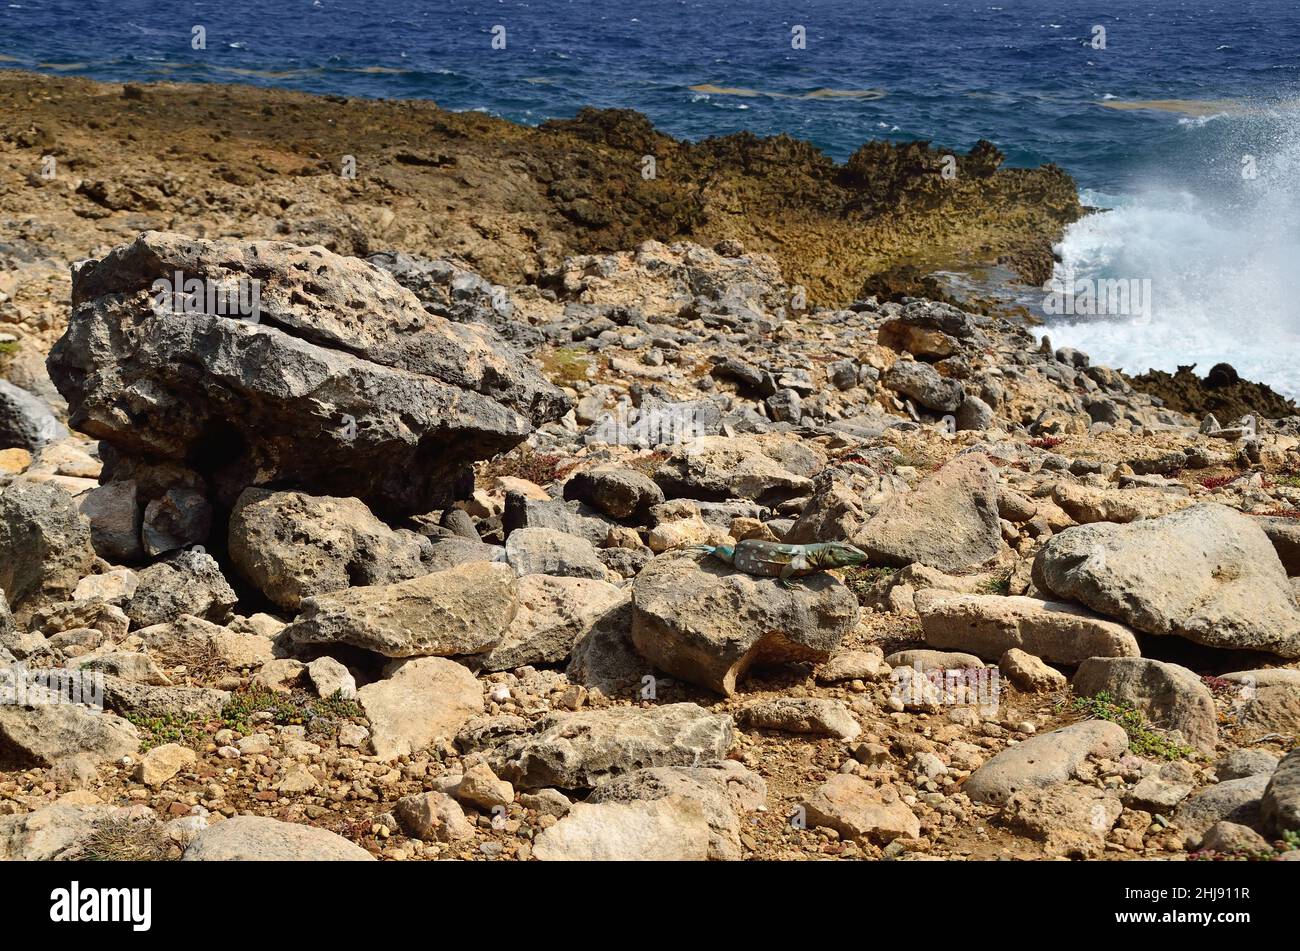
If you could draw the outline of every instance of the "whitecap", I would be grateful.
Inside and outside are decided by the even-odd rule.
[[[1058,279],[1072,269],[1075,279],[1150,281],[1150,307],[1133,313],[1069,321],[1050,317],[1047,331],[1055,344],[1080,348],[1098,363],[1139,373],[1151,368],[1173,372],[1178,366],[1194,364],[1202,375],[1217,362],[1231,363],[1244,378],[1265,382],[1292,398],[1300,396],[1300,270],[1294,263],[1300,259],[1300,117],[1286,111],[1259,111],[1227,117],[1235,126],[1215,132],[1201,129],[1203,122],[1189,122],[1189,135],[1214,136],[1220,150],[1203,164],[1204,174],[1191,180],[1150,181],[1128,198],[1086,192],[1080,200],[1114,210],[1089,216],[1071,226],[1059,247]],[[1244,174],[1242,142],[1273,142],[1251,157],[1252,180]]]

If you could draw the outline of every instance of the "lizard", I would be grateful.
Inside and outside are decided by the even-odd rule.
[[[716,546],[704,545],[692,546],[692,550],[702,551],[748,574],[764,577],[776,577],[783,586],[788,586],[790,578],[799,577],[831,568],[854,567],[868,562],[868,555],[851,544],[838,541],[808,544],[793,544],[754,539],[746,539],[733,546],[720,545]]]

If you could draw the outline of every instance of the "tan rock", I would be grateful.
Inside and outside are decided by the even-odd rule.
[[[1044,663],[1041,659],[1018,648],[1010,648],[1004,653],[999,661],[999,672],[1018,688],[1026,692],[1046,692],[1059,689],[1065,686],[1067,682],[1065,675]]]
[[[1134,633],[1124,625],[1103,618],[1075,605],[1020,596],[966,595],[931,590],[917,593],[914,599],[927,643],[935,647],[968,651],[991,660],[1000,658],[1009,648],[1018,648],[1050,662],[1076,664],[1090,657],[1137,657],[1140,652]]]
[[[888,786],[878,789],[857,776],[842,773],[835,775],[815,791],[802,805],[808,825],[828,827],[856,841],[883,844],[901,836],[916,838],[920,833],[919,821],[893,788]]]
[[[514,800],[514,790],[512,785],[497,776],[486,763],[477,763],[466,770],[453,793],[456,799],[488,811],[501,807],[509,806]]]
[[[395,804],[394,813],[402,827],[409,835],[425,841],[454,842],[473,837],[473,827],[456,801],[444,793],[432,791],[405,797]]]
[[[542,501],[549,501],[551,497],[541,486],[529,480],[508,476],[499,476],[494,481],[493,488],[494,494],[503,496],[510,492],[517,492],[527,498]]]
[[[483,689],[471,672],[459,664],[440,658],[415,658],[392,667],[388,678],[366,685],[358,690],[358,699],[370,722],[375,753],[381,759],[389,760],[418,751],[437,741],[450,739],[471,717],[484,712]]]
[[[159,788],[183,770],[195,763],[197,758],[195,752],[190,748],[176,744],[166,744],[154,748],[145,753],[135,772],[135,780],[153,788]]]
[[[1076,523],[1110,522],[1125,523],[1162,516],[1194,504],[1194,500],[1189,496],[1138,487],[1122,489],[1117,488],[1105,489],[1060,482],[1053,490],[1053,499]]]
[[[418,656],[447,656],[479,653],[498,644],[517,611],[518,592],[516,576],[508,565],[491,562],[472,562],[394,584],[357,587],[305,599],[299,619],[287,628],[284,635],[301,644],[345,643],[394,658]]]
[[[18,448],[0,450],[0,473],[19,474],[26,470],[31,465],[32,456],[26,449]]]
[[[652,801],[575,803],[569,813],[537,837],[533,854],[539,861],[704,861],[708,856],[710,829],[704,809],[695,799],[673,795]]]

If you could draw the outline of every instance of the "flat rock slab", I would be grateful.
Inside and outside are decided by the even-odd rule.
[[[1048,540],[1036,557],[1033,571],[1035,584],[1059,597],[1077,601],[1102,614],[1122,621],[1138,631],[1155,635],[1176,635],[1206,646],[1270,651],[1286,657],[1300,657],[1300,615],[1291,586],[1270,540],[1254,520],[1224,506],[1205,503],[1164,516],[1123,525],[1104,523],[1069,528]]]
[[[808,576],[785,588],[776,579],[751,577],[710,559],[699,562],[690,557],[664,556],[649,563],[633,581],[633,643],[640,654],[664,672],[730,696],[735,690],[737,680],[751,665],[790,662],[824,663],[857,621],[860,610],[855,596],[835,578],[823,573]]]
[[[679,446],[654,474],[654,480],[668,498],[690,498],[714,501],[749,499],[764,504],[772,504],[805,494],[812,488],[811,477],[825,466],[825,457],[799,440],[773,435],[769,436],[702,436]]]
[[[362,586],[305,599],[299,619],[285,629],[285,636],[300,644],[348,644],[391,657],[448,656],[478,654],[498,644],[516,615],[518,600],[517,580],[509,566],[493,562],[474,562],[389,585]]]
[[[725,758],[734,740],[733,718],[724,714],[712,714],[694,703],[678,703],[646,708],[622,707],[551,715],[541,719],[534,732],[509,739],[491,753],[491,765],[498,776],[525,790],[552,787],[563,789],[590,789],[623,773],[654,766],[692,766]]]
[[[625,802],[575,803],[569,813],[537,837],[533,847],[533,856],[541,861],[703,861],[709,857],[710,829],[704,807],[696,800],[678,794],[659,799]]]
[[[1140,651],[1134,632],[1121,624],[1106,619],[1074,605],[1019,596],[958,594],[935,590],[916,592],[914,600],[926,641],[934,647],[969,651],[991,660],[998,660],[1009,649],[1016,648],[1047,661],[1074,665],[1092,656],[1111,657],[1138,656]]]
[[[843,702],[837,700],[820,698],[782,697],[749,705],[738,712],[737,721],[742,727],[748,729],[764,729],[797,734],[832,737],[847,741],[856,738],[861,732],[861,727]]]
[[[997,555],[1002,545],[998,505],[997,471],[987,457],[976,452],[955,458],[913,491],[889,498],[852,540],[854,544],[866,551],[874,564],[902,566],[918,562],[943,571],[954,571],[983,563]]]
[[[135,728],[127,721],[113,714],[96,711],[69,701],[69,696],[33,683],[19,685],[10,678],[0,681],[0,755],[0,769],[10,770],[52,765],[62,759],[81,754],[90,756],[97,762],[109,762],[137,752],[140,740]]]
[[[231,696],[229,692],[212,688],[137,683],[111,674],[98,675],[91,669],[56,669],[28,675],[40,676],[45,683],[69,697],[78,691],[83,697],[102,690],[102,703],[105,709],[123,716],[136,715],[154,718],[211,719],[218,717]]]
[[[1008,747],[990,759],[971,774],[962,789],[975,802],[1005,804],[1015,792],[1043,788],[1072,779],[1079,766],[1090,756],[1115,758],[1128,748],[1128,738],[1123,728],[1107,721],[1089,720],[1039,735]]]
[[[891,668],[908,667],[923,670],[952,670],[979,669],[985,666],[984,660],[973,654],[961,652],[919,649],[911,649],[892,653],[884,658],[884,662]]]
[[[835,774],[803,802],[804,817],[809,826],[821,826],[833,829],[843,836],[862,842],[885,844],[900,836],[914,838],[920,836],[920,824],[914,814],[891,787],[878,789],[859,777],[846,774]]]
[[[324,829],[257,816],[238,816],[213,824],[198,834],[185,850],[181,861],[376,861],[370,853],[337,834]]]
[[[451,739],[470,718],[484,712],[483,688],[472,673],[460,664],[442,658],[428,657],[403,661],[390,668],[387,679],[368,684],[357,691],[357,699],[370,722],[372,743],[377,757],[388,761],[418,751],[439,740]]]
[[[151,652],[172,664],[184,663],[188,657],[210,654],[217,660],[231,668],[257,668],[273,659],[275,643],[268,637],[258,634],[240,632],[188,615],[183,615],[171,622],[153,625],[133,632]]]
[[[1106,489],[1068,483],[1061,483],[1053,488],[1052,499],[1078,524],[1101,522],[1126,523],[1163,516],[1195,504],[1190,496],[1146,488]]]
[[[1278,766],[1279,758],[1264,750],[1237,749],[1228,753],[1215,764],[1215,775],[1220,781],[1262,774],[1270,777]]]
[[[1115,700],[1132,704],[1154,725],[1163,729],[1180,731],[1191,745],[1204,753],[1213,754],[1218,739],[1217,712],[1213,696],[1195,672],[1178,665],[1138,657],[1124,658],[1095,657],[1082,661],[1071,683],[1076,694],[1090,697],[1102,692],[1108,693]]]

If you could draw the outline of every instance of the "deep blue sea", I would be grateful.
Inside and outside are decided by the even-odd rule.
[[[450,109],[483,111],[528,124],[572,114],[582,105],[636,108],[672,135],[695,138],[744,130],[806,137],[841,161],[867,138],[922,139],[962,150],[988,137],[1018,166],[1057,162],[1076,177],[1090,203],[1114,209],[1072,227],[1060,250],[1075,277],[1151,280],[1151,307],[1143,313],[1057,321],[1051,336],[1129,370],[1231,360],[1243,374],[1300,394],[1300,0],[963,0],[786,0],[502,0],[482,3],[379,0],[213,0],[190,2],[0,0],[0,65],[111,80],[236,82],[369,97],[427,97]],[[205,48],[194,49],[195,26],[205,29]]]

